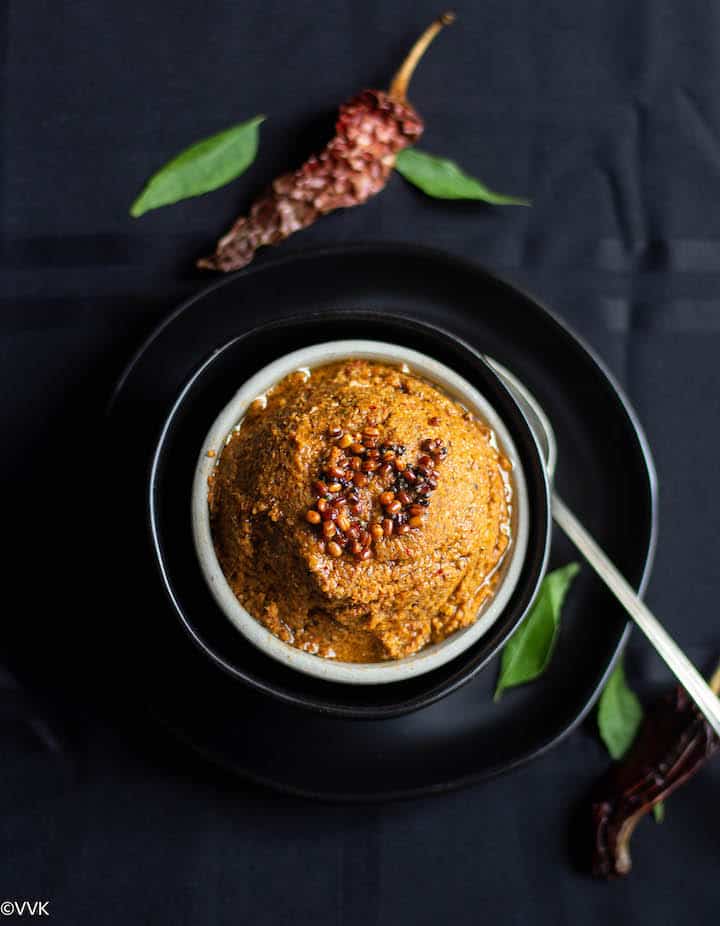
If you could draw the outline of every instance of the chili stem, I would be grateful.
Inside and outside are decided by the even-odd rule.
[[[442,14],[425,30],[415,43],[394,78],[390,86],[389,95],[395,99],[402,101],[406,100],[407,91],[411,78],[416,67],[427,48],[438,33],[444,26],[452,23],[455,18],[455,13],[450,11]]]

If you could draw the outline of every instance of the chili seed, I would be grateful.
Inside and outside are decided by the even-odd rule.
[[[328,485],[328,491],[331,493],[336,493],[341,491],[342,487],[341,483],[336,482]]]
[[[437,416],[433,416],[428,420],[428,424],[432,426],[437,426],[440,424],[440,420]]]
[[[429,495],[432,491],[432,487],[428,484],[423,484],[415,488],[418,495],[425,496]]]
[[[332,541],[327,544],[327,551],[331,556],[336,557],[340,557],[342,553],[342,549],[338,543],[334,541]]]
[[[372,459],[367,459],[362,462],[361,470],[366,473],[373,472],[379,468],[379,465],[377,461]]]
[[[395,529],[397,534],[402,536],[408,533],[411,529],[408,524],[398,524]]]
[[[363,435],[363,440],[367,451],[369,449],[376,449],[379,443],[378,438],[370,437]]]
[[[360,496],[353,490],[347,494],[347,502],[351,505],[357,505],[360,501]]]
[[[389,518],[385,518],[382,522],[382,526],[384,535],[388,537],[392,535],[394,528],[393,521]]]
[[[386,491],[380,494],[379,499],[380,503],[384,506],[388,506],[394,501],[395,497],[395,493],[392,491]]]
[[[340,438],[338,442],[338,446],[343,450],[348,448],[352,443],[352,438],[350,434],[344,433]]]
[[[364,549],[361,552],[358,557],[361,561],[366,561],[373,556],[373,552],[371,548],[368,547]]]
[[[376,540],[380,539],[383,535],[383,529],[380,523],[374,522],[370,527],[370,532],[373,538]]]
[[[366,487],[368,483],[368,478],[364,473],[360,472],[356,472],[353,476],[353,482],[356,487]]]
[[[395,459],[395,455],[394,451],[388,449],[382,452],[382,456],[383,460],[387,462]]]
[[[367,450],[365,456],[369,459],[373,459],[377,460],[380,456],[380,451],[373,449],[369,449],[371,450]]]
[[[354,442],[349,445],[350,452],[357,455],[363,454],[365,450],[365,447],[362,443]]]
[[[402,503],[397,499],[395,499],[386,505],[386,512],[391,515],[394,515],[398,513],[402,510]]]
[[[412,500],[409,494],[403,490],[398,493],[397,497],[403,506],[406,506],[410,504]]]
[[[417,476],[409,466],[403,471],[403,477],[408,483],[415,484],[419,478]]]
[[[335,465],[331,465],[326,468],[327,474],[336,480],[342,478],[345,474],[345,470]]]
[[[316,506],[319,512],[323,512],[328,508],[328,502],[325,498],[321,498],[316,502]]]
[[[350,546],[350,550],[354,555],[358,555],[362,552],[363,548],[362,544],[358,540],[354,540]]]
[[[320,480],[316,480],[312,485],[313,492],[317,495],[320,496],[327,494],[327,487],[326,483]]]
[[[368,435],[366,436],[373,437],[379,437],[380,431],[376,426],[373,426],[363,428],[363,436]]]
[[[424,518],[420,515],[415,515],[409,519],[408,524],[410,528],[419,528],[423,526],[424,522]]]
[[[351,521],[346,514],[343,513],[339,515],[336,523],[339,529],[344,533],[348,531],[351,525]]]
[[[336,439],[341,437],[343,433],[342,429],[336,426],[328,429],[328,434],[330,438]]]
[[[396,457],[393,461],[394,468],[399,472],[402,472],[406,469],[407,465],[406,461],[401,458]]]
[[[305,518],[308,523],[315,525],[319,524],[322,520],[319,512],[310,508],[305,514]]]
[[[409,507],[409,514],[412,516],[416,516],[424,514],[425,508],[418,504],[414,504]]]

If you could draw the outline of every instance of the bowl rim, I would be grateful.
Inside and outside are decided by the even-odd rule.
[[[507,425],[486,396],[453,369],[425,353],[387,341],[367,338],[334,340],[316,343],[282,355],[263,367],[243,383],[216,416],[200,448],[194,473],[190,503],[194,547],[203,577],[222,613],[247,640],[264,653],[289,668],[325,681],[353,685],[381,685],[409,680],[430,672],[457,658],[476,643],[501,616],[520,579],[529,541],[529,504],[526,478],[520,457]],[[212,538],[207,500],[208,478],[216,467],[227,439],[243,418],[251,402],[278,383],[283,377],[299,369],[315,368],[348,359],[369,359],[393,365],[406,365],[410,372],[426,379],[456,400],[466,405],[492,428],[502,448],[513,462],[512,480],[515,521],[509,559],[502,564],[503,574],[493,597],[480,608],[479,617],[470,625],[408,657],[375,663],[348,663],[320,657],[302,651],[276,637],[243,607],[228,584],[217,557]]]

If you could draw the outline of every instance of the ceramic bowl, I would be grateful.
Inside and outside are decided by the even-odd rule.
[[[518,582],[528,543],[528,496],[524,472],[510,432],[490,401],[474,386],[447,366],[427,355],[398,344],[369,340],[344,340],[311,345],[284,355],[261,369],[246,381],[217,416],[200,448],[192,491],[192,518],[194,542],[202,572],[219,607],[240,633],[256,647],[291,669],[329,681],[357,685],[385,684],[405,680],[431,671],[453,660],[484,635],[502,613]],[[266,393],[288,374],[300,370],[308,370],[348,359],[365,359],[405,368],[411,373],[431,382],[472,412],[491,427],[504,453],[512,462],[513,511],[512,542],[502,565],[502,574],[495,594],[482,608],[475,623],[407,658],[373,663],[350,663],[312,655],[280,640],[255,619],[240,603],[225,578],[213,545],[207,499],[209,478],[229,437],[242,420],[252,402]]]

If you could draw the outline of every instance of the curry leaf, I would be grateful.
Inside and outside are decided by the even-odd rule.
[[[598,706],[598,725],[601,736],[612,758],[619,760],[625,755],[635,740],[643,719],[644,713],[641,703],[626,681],[622,660],[620,660],[611,675],[602,693]],[[664,821],[666,812],[664,800],[653,805],[652,810],[655,822],[659,824]]]
[[[613,759],[617,760],[623,757],[633,742],[643,719],[643,709],[639,700],[627,683],[621,659],[613,671],[601,695],[598,707],[598,724],[600,735]]]
[[[478,200],[497,205],[530,205],[530,201],[524,198],[504,195],[491,190],[478,180],[465,173],[455,162],[428,154],[412,147],[399,152],[394,166],[404,178],[432,197],[443,199]]]
[[[579,570],[578,563],[572,563],[547,575],[543,581],[539,594],[528,617],[504,647],[499,677],[495,693],[495,701],[499,700],[505,689],[533,680],[542,674],[550,661],[558,631],[562,606],[571,582]]]
[[[258,127],[265,117],[260,115],[191,145],[170,161],[151,177],[141,193],[131,206],[130,213],[133,217],[138,217],[150,210],[188,198],[200,195],[223,186],[242,174],[255,159],[258,145]]]

